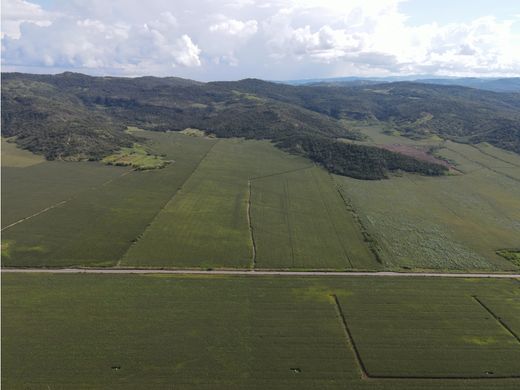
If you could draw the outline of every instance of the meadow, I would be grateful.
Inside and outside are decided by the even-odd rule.
[[[305,278],[148,275],[101,275],[3,274],[2,279],[2,385],[6,388],[114,388],[245,389],[439,389],[517,389],[520,385],[520,293],[518,280],[365,277],[361,278],[309,277]]]

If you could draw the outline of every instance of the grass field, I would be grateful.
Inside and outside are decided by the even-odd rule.
[[[515,265],[496,254],[496,250],[520,247],[520,182],[514,178],[520,170],[512,164],[520,164],[520,157],[506,152],[497,153],[495,148],[483,146],[488,154],[483,154],[478,148],[448,141],[438,154],[453,161],[462,174],[433,178],[405,174],[385,181],[370,182],[335,176],[337,181],[357,212],[366,228],[377,242],[381,257],[387,267],[394,268],[404,267],[419,269],[469,269],[507,270],[516,269]],[[402,137],[383,135],[384,142],[396,144],[410,142]],[[376,130],[372,128],[368,134],[373,138]],[[500,160],[490,156],[494,152]]]
[[[379,265],[368,247],[357,223],[346,207],[329,174],[322,169],[311,165],[292,172],[257,178],[251,181],[251,205],[253,228],[257,250],[256,263],[257,268],[307,268],[336,269],[340,268],[377,269]]]
[[[10,389],[43,388],[125,388],[234,389],[516,389],[520,386],[520,344],[514,335],[520,333],[520,291],[518,281],[411,278],[346,278],[190,277],[175,276],[4,274],[2,283],[2,386]]]

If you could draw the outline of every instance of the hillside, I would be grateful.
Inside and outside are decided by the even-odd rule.
[[[410,138],[426,138],[435,135],[460,142],[474,143],[485,142],[512,151],[520,152],[520,94],[496,93],[461,87],[422,84],[405,82],[343,87],[329,86],[293,86],[250,79],[234,82],[214,82],[206,83],[171,77],[166,78],[146,77],[134,78],[94,77],[69,72],[57,75],[39,75],[8,73],[2,75],[2,133],[7,137],[15,137],[19,146],[53,159],[100,159],[139,140],[123,131],[128,125],[158,131],[198,128],[222,138],[235,137],[271,140],[293,152],[297,146],[293,141],[302,137],[314,145],[327,146],[328,162],[304,149],[298,151],[332,171],[360,178],[384,178],[394,169],[437,175],[443,170],[435,164],[413,161],[397,153],[369,151],[372,163],[365,163],[366,150],[355,144],[349,146],[350,153],[343,155],[344,149],[335,139],[362,139],[362,135],[350,127],[351,121],[378,121]],[[342,169],[331,169],[333,165],[337,167],[341,160]]]

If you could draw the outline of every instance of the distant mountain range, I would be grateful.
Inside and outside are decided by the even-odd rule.
[[[351,77],[299,80],[281,81],[284,83],[291,85],[324,86],[349,86],[368,85],[395,82],[406,81],[442,85],[452,85],[480,89],[497,92],[520,92],[520,77],[504,78],[475,78],[471,77],[463,78],[442,78],[431,76],[394,76],[392,77],[373,77],[375,78]]]

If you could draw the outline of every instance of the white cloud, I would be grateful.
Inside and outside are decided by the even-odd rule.
[[[32,23],[41,26],[47,26],[51,24],[56,15],[52,13],[44,11],[39,5],[22,0],[4,0],[2,3],[2,28],[1,37],[8,36],[12,38],[20,38],[20,27],[22,23]]]
[[[443,24],[433,20],[429,24],[411,25],[399,9],[402,0],[230,0],[224,2],[209,0],[175,0],[175,7],[169,0],[148,0],[144,3],[119,0],[54,0],[52,12],[27,0],[4,0],[2,19],[2,64],[5,70],[25,69],[30,66],[50,70],[76,69],[92,73],[176,75],[206,79],[235,78],[252,76],[273,79],[346,75],[417,73],[464,75],[520,75],[520,37],[513,21],[501,20],[489,16],[462,23]]]
[[[229,19],[212,25],[208,29],[212,32],[222,33],[230,35],[240,35],[242,38],[246,38],[256,33],[258,29],[258,24],[256,20],[249,20],[245,22],[238,20],[233,19]]]

